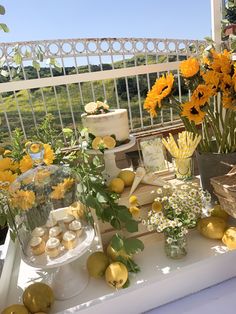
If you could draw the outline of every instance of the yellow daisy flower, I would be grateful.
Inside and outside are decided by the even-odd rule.
[[[48,165],[52,164],[55,158],[54,152],[53,151],[50,145],[48,144],[43,144],[44,148],[44,157],[43,159],[45,164]]]
[[[31,191],[17,190],[11,194],[11,197],[10,201],[12,206],[21,210],[26,211],[33,207],[33,206],[35,203],[35,195],[33,191]]]
[[[13,174],[11,171],[7,170],[3,171],[0,171],[0,189],[3,190],[8,190],[9,186],[12,182],[14,182],[17,177],[17,174]]]
[[[62,183],[66,192],[68,190],[73,186],[74,182],[74,179],[70,178],[66,178],[68,179],[64,179],[63,183]]]
[[[197,106],[192,102],[188,102],[182,105],[182,110],[183,108],[181,115],[186,117],[191,121],[193,121],[196,125],[201,124],[205,117],[206,113],[200,110],[199,106]]]
[[[131,206],[129,209],[129,210],[133,217],[134,216],[139,216],[140,214],[140,209],[136,206]]]
[[[138,205],[138,200],[136,196],[135,195],[131,195],[129,198],[129,203],[131,206],[135,206]]]
[[[68,178],[66,179],[64,179],[64,181],[55,186],[52,186],[53,191],[51,192],[50,197],[53,199],[60,199],[64,198],[66,192],[72,187],[74,183],[74,179]]]
[[[200,68],[199,61],[195,58],[190,58],[186,60],[181,62],[179,68],[181,73],[183,77],[187,78],[191,78],[192,77],[198,73]]]
[[[197,86],[197,87],[194,91],[191,97],[191,101],[196,105],[194,106],[203,106],[209,99],[213,92],[211,87],[201,84]]]
[[[9,170],[11,168],[12,164],[12,159],[8,157],[1,159],[0,162],[0,171]]]
[[[157,116],[156,109],[157,105],[160,109],[161,107],[161,101],[171,93],[174,81],[174,77],[172,73],[168,74],[167,73],[165,77],[164,74],[162,77],[157,79],[151,90],[148,93],[144,103],[144,109],[145,109],[150,113],[152,117],[156,117]]]
[[[28,155],[26,155],[21,159],[19,167],[22,173],[26,172],[27,171],[33,167],[33,162],[30,156],[31,155],[26,154]]]

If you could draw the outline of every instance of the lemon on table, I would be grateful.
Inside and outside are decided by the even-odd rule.
[[[222,239],[222,238],[227,227],[227,224],[225,220],[221,218],[217,217],[206,217],[201,219],[200,219],[197,225],[197,228],[200,233],[201,234],[206,237],[212,239]]]
[[[109,260],[105,253],[101,251],[97,251],[99,252],[95,252],[90,255],[87,260],[87,269],[90,276],[95,278],[99,278],[103,276],[105,272],[105,271],[109,264]]]
[[[28,308],[29,311],[33,313],[42,312],[48,313],[50,310],[54,302],[54,294],[52,288],[46,284],[39,282],[30,285],[26,288],[23,294],[23,301],[24,305]]]
[[[211,210],[211,216],[216,217],[223,218],[224,220],[228,220],[229,216],[229,214],[224,211],[220,205],[215,205],[213,208],[212,212]]]
[[[98,150],[101,146],[102,144],[103,146],[103,141],[102,137],[98,136],[94,138],[92,142],[92,147],[94,150]]]
[[[15,304],[11,305],[4,309],[1,313],[2,314],[28,314],[30,313],[27,308],[23,305],[19,304]]]
[[[134,180],[135,174],[132,170],[123,170],[119,173],[118,178],[121,178],[124,182],[126,187],[128,187],[132,185]]]
[[[232,250],[236,249],[236,227],[231,227],[227,229],[224,234],[222,238],[222,242],[231,250]]]
[[[95,102],[91,102],[87,104],[86,104],[84,108],[85,112],[89,114],[91,114],[95,113],[98,107],[97,103]]]
[[[124,191],[124,187],[125,187],[124,181],[120,178],[114,178],[110,181],[109,188],[112,192],[114,192],[120,194]]]
[[[154,201],[152,204],[152,210],[156,212],[158,212],[162,210],[162,206],[161,202],[157,201]]]
[[[136,196],[135,195],[131,195],[129,198],[129,204],[133,206],[139,205],[138,204],[138,200]]]
[[[108,285],[117,289],[122,288],[122,287],[126,282],[128,278],[128,271],[126,267],[123,263],[119,262],[113,262],[115,263],[111,263],[107,268],[105,274],[105,279]]]
[[[110,136],[104,136],[102,140],[103,140],[104,147],[109,149],[113,149],[116,145],[116,142],[114,138]]]

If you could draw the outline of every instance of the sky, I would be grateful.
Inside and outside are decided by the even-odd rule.
[[[131,37],[182,39],[204,39],[204,37],[211,35],[211,23],[210,0],[104,0],[0,0],[0,4],[4,6],[6,10],[6,14],[0,17],[0,23],[6,23],[10,29],[9,33],[0,32],[0,42],[26,41],[50,39],[83,38]]]

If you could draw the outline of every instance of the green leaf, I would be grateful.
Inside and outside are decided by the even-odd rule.
[[[13,57],[14,62],[17,64],[21,64],[22,62],[22,57],[20,53],[18,52],[16,52]]]
[[[0,6],[0,14],[3,15],[5,14],[5,9],[1,4]]]
[[[121,228],[121,224],[119,220],[120,219],[118,219],[115,217],[113,217],[110,222],[111,226],[113,226],[115,229],[120,230]]]
[[[0,72],[2,76],[6,77],[10,76],[9,75],[8,71],[4,70],[0,70],[2,71]]]
[[[33,60],[32,64],[34,68],[38,71],[40,70],[40,66],[39,62],[38,62],[35,60]]]
[[[94,160],[92,161],[94,166],[98,167],[101,166],[100,160],[98,156],[96,156],[92,159]]]
[[[112,237],[111,242],[111,247],[116,251],[118,251],[122,249],[123,245],[123,239],[118,235],[120,234],[116,234]]]
[[[0,23],[0,30],[2,30],[6,33],[10,31],[8,27],[5,23]]]
[[[138,252],[139,251],[143,251],[144,247],[144,245],[142,241],[138,239],[134,238],[129,238],[124,240],[124,247],[127,253],[129,254],[133,254]]]
[[[128,231],[132,233],[133,232],[137,232],[138,230],[138,222],[134,220],[130,220],[126,222],[125,225],[125,226],[127,230]]]
[[[86,204],[87,206],[95,209],[99,206],[100,206],[100,205],[96,199],[96,198],[91,195],[88,195],[86,198]]]
[[[102,195],[102,194],[98,192],[96,195],[97,201],[100,203],[107,203],[107,198]]]
[[[119,218],[122,222],[126,222],[130,220],[131,220],[132,216],[127,207],[124,206],[120,206],[116,209],[118,209],[117,212],[117,214]]]

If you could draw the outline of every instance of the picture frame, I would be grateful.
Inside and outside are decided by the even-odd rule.
[[[138,140],[138,146],[140,162],[145,169],[147,173],[154,172],[160,172],[164,171],[169,170],[168,162],[167,160],[165,147],[162,142],[163,137],[159,135],[158,136],[153,136],[147,137]]]

